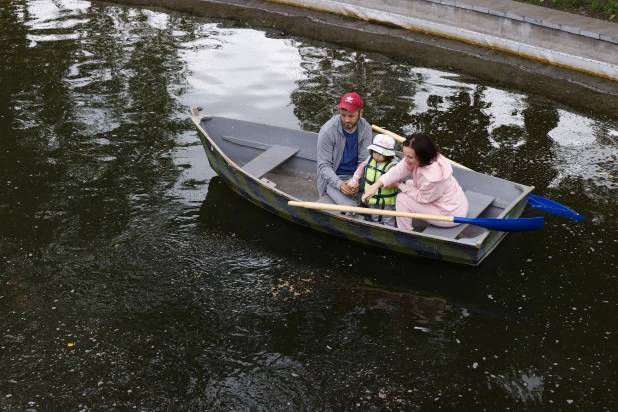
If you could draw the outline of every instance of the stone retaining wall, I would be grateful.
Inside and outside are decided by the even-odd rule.
[[[319,10],[371,21],[390,24],[408,29],[459,40],[503,51],[618,81],[618,25],[590,18],[508,0],[468,0],[462,1],[444,0],[267,0],[272,2]]]

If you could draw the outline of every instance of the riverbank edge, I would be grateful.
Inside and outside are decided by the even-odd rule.
[[[363,20],[381,23],[477,45],[553,65],[594,75],[618,82],[618,30],[615,24],[591,18],[509,0],[468,0],[463,1],[445,0],[389,0],[380,3],[364,0],[265,0],[271,2],[327,12]]]

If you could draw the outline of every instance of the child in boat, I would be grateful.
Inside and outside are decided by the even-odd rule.
[[[404,155],[403,160],[381,177],[371,186],[364,189],[363,200],[371,199],[382,186],[387,187],[398,184],[399,192],[396,203],[396,211],[443,216],[467,216],[469,209],[469,204],[463,190],[453,175],[453,169],[448,159],[441,155],[438,148],[427,134],[414,134],[405,139],[402,145]],[[400,230],[413,231],[412,218],[397,217],[397,226]],[[445,227],[456,227],[459,223],[429,220],[428,222],[436,226]],[[411,174],[413,178],[404,183],[399,184],[403,178]]]
[[[359,165],[353,176],[348,182],[348,186],[355,187],[359,184],[359,180],[364,176],[365,180],[365,188],[369,187],[398,162],[394,151],[395,141],[392,137],[383,134],[379,134],[374,137],[373,142],[368,148],[369,152],[369,157]],[[397,188],[397,184],[392,187],[382,188],[368,201],[368,207],[385,210],[395,210]],[[395,218],[390,216],[374,215],[368,215],[371,221],[381,223],[388,226],[396,227]]]

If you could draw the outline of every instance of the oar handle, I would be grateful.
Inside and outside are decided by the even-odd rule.
[[[427,220],[450,222],[454,222],[454,217],[450,216],[429,215],[423,214],[376,209],[333,204],[329,204],[314,202],[307,202],[289,201],[288,205],[296,207],[302,207],[307,209],[336,211],[343,212],[350,212],[360,214],[365,214],[389,216]]]
[[[388,130],[382,128],[376,125],[371,125],[372,129],[382,134],[384,134],[392,137],[397,141],[402,144],[405,139],[405,138],[394,133]],[[468,170],[472,170],[462,165],[447,158],[448,161],[454,166]]]

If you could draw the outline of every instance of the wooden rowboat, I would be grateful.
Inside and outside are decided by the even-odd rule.
[[[452,228],[440,228],[419,220],[414,220],[414,232],[409,232],[366,221],[359,215],[343,214],[339,212],[305,209],[288,205],[288,201],[301,201],[333,203],[326,195],[319,200],[316,181],[317,137],[315,133],[220,117],[203,115],[195,107],[190,110],[192,120],[196,126],[211,166],[232,189],[251,202],[286,219],[329,234],[335,235],[364,244],[407,254],[472,265],[477,265],[492,252],[505,236],[506,232],[491,230],[479,226],[463,224]],[[470,203],[468,218],[507,219],[519,218],[534,188],[454,166],[454,175],[462,187]]]

